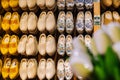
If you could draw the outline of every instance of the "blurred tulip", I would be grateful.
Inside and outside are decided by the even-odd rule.
[[[89,74],[93,71],[93,67],[90,57],[87,53],[85,45],[86,44],[82,45],[84,44],[80,42],[78,38],[76,38],[73,40],[73,44],[74,50],[73,48],[73,53],[70,58],[70,63],[74,73],[81,78],[85,78],[89,76]]]
[[[105,53],[107,49],[112,43],[108,36],[107,35],[104,31],[100,29],[101,30],[96,31],[94,34],[93,38],[95,42],[96,47],[98,51],[100,54],[104,54]]]
[[[113,49],[117,54],[120,61],[120,42],[116,43],[113,45]]]
[[[79,38],[75,38],[73,42],[73,48],[75,49],[79,49],[81,53],[81,50],[83,52],[87,52],[87,49],[84,42],[83,41],[78,39]]]
[[[94,56],[97,56],[98,52],[97,48],[96,47],[95,42],[92,38],[91,40],[91,43],[89,49]]]
[[[112,23],[111,23],[107,25],[103,25],[102,27],[106,34],[110,37],[114,44],[115,43],[120,41],[120,24],[118,23],[114,23],[116,22]]]

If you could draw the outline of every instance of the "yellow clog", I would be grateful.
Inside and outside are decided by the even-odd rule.
[[[113,0],[113,4],[114,8],[118,8],[120,4],[120,0]]]
[[[9,54],[14,55],[18,54],[17,53],[17,48],[19,40],[18,36],[14,35],[12,35],[10,40],[9,47]]]
[[[10,27],[11,31],[16,32],[20,31],[19,30],[19,19],[20,17],[18,13],[17,12],[13,12],[11,19],[11,22]]]
[[[9,78],[12,80],[16,78],[17,78],[17,77],[19,73],[19,63],[17,59],[14,59],[13,58],[12,63],[10,67]]]
[[[4,31],[8,31],[10,26],[11,14],[10,12],[7,12],[3,18],[1,25],[1,26]]]
[[[3,8],[7,11],[11,10],[10,9],[9,2],[9,0],[1,0],[1,4]]]
[[[117,11],[113,11],[112,15],[113,17],[113,21],[116,22],[120,23],[120,16],[118,12]]]
[[[1,47],[2,37],[0,37],[0,48],[1,50]],[[2,51],[0,51],[0,52],[1,52]]]
[[[4,62],[4,64],[2,68],[2,77],[5,79],[9,77],[9,73],[11,62],[11,58],[6,58]]]
[[[8,53],[9,46],[10,36],[11,35],[7,34],[3,37],[1,44],[1,52],[4,56],[5,55]]]
[[[106,7],[110,7],[111,6],[113,1],[111,0],[101,0],[102,4],[106,6]]]
[[[0,74],[1,76],[2,68],[2,60],[0,58]]]
[[[104,14],[104,25],[106,25],[112,22],[113,22],[113,18],[112,13],[111,11],[106,11]]]
[[[0,14],[0,31],[1,29],[1,28],[2,16]]]
[[[9,4],[13,11],[17,11],[19,8],[19,0],[10,0],[9,3]]]
[[[10,7],[14,8],[17,7],[18,7],[19,1],[20,0],[10,0],[9,3]]]

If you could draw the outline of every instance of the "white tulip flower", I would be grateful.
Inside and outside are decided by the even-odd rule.
[[[118,23],[114,23],[116,22],[112,23],[111,23],[107,25],[103,25],[102,28],[105,32],[106,34],[107,32],[107,34],[111,39],[113,42],[114,43],[119,42],[120,40],[120,24]]]
[[[94,34],[93,38],[95,42],[96,47],[98,51],[100,54],[104,54],[105,53],[107,49],[112,43],[110,39],[104,31],[100,29],[101,30],[97,30]]]
[[[97,48],[96,47],[95,42],[92,38],[91,40],[91,43],[89,49],[94,56],[97,56],[98,52]]]
[[[87,47],[86,49],[85,43],[77,38],[76,37],[73,41],[73,47],[74,49],[78,49],[83,52],[87,52]]]
[[[76,37],[73,41],[73,46],[74,48],[72,52],[73,52],[73,53],[70,58],[70,64],[72,68],[74,73],[81,78],[85,78],[93,71],[93,67],[90,57],[86,52],[87,52],[85,47],[85,43],[84,45],[80,43],[79,39],[77,38]]]

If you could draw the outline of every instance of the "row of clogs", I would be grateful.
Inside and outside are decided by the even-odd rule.
[[[72,42],[72,38],[73,39],[71,35],[67,35],[65,39],[65,35],[61,34],[58,38],[58,43],[56,40],[54,36],[50,35],[47,36],[43,33],[42,33],[39,38],[39,41],[37,41],[36,37],[32,35],[26,36],[28,35],[22,35],[22,36],[19,41],[19,37],[15,35],[9,36],[11,35],[7,34],[2,38],[4,39],[0,38],[0,46],[1,44],[0,49],[2,54],[5,55],[9,55],[7,54],[13,55],[17,55],[19,54],[27,56],[33,56],[37,55],[38,51],[40,55],[45,56],[47,53],[49,56],[53,56],[56,52],[57,51],[59,55],[64,56],[65,54],[66,53],[69,57],[72,53],[73,46]],[[88,35],[85,35],[85,40],[83,36],[83,35],[80,34],[78,37],[80,37],[78,38],[84,42],[84,43],[89,44],[89,39],[92,38]]]
[[[38,19],[36,15],[34,14],[36,13],[31,12],[28,14],[27,12],[23,12],[20,19],[20,26],[19,26],[21,31],[24,33],[28,33],[26,32],[32,33],[36,33],[37,31],[37,21]]]
[[[43,58],[41,60],[40,58],[39,64],[37,70],[37,74],[39,79],[41,80],[45,79],[45,77],[49,80],[53,78],[56,72],[55,62],[51,59],[49,57],[47,60]]]
[[[0,50],[3,55],[9,55],[7,54],[14,55],[18,55],[18,53],[20,53],[24,52],[24,48],[23,50],[24,47],[28,56],[31,55],[36,55],[38,51],[37,46],[37,42],[36,37],[32,36],[34,35],[29,35],[27,40],[26,40],[25,44],[21,44],[24,43],[24,42],[22,42],[23,37],[25,36],[27,39],[27,35],[23,35],[20,40],[19,42],[19,37],[15,35],[9,36],[11,35],[7,34],[6,35],[5,34],[3,38],[0,38]],[[23,40],[25,41],[25,39]]]
[[[35,11],[37,8],[36,0],[1,0],[1,4],[4,10],[5,8],[6,11],[10,11],[12,7],[13,12],[14,11],[20,10],[21,7],[22,9],[25,10],[28,8],[30,9],[28,10]]]
[[[22,55],[33,56],[37,55],[38,51],[37,44],[38,46],[37,38],[35,36],[31,35],[27,36],[28,35],[23,35],[20,39],[19,43],[18,44],[18,48],[17,46],[18,53]]]
[[[112,11],[107,11],[103,13],[101,19],[102,26],[103,25],[107,25],[112,22],[120,23],[120,16],[118,12],[116,11],[110,12]]]
[[[37,25],[39,31],[42,32],[48,31],[49,33],[53,33],[55,31],[56,27],[56,20],[53,12],[51,11],[47,12],[46,14],[46,12],[42,12],[39,16],[38,22]]]
[[[84,4],[87,9],[91,9],[93,5],[93,0],[88,0],[90,1],[86,0],[79,0],[81,1],[77,0],[73,1],[75,0],[56,0],[58,1],[54,0],[49,0],[51,1],[47,0],[41,0],[43,1],[39,0],[1,0],[1,4],[3,8],[7,11],[8,11],[10,10],[10,6],[15,12],[19,7],[23,10],[27,10],[28,9],[32,11],[36,10],[38,5],[40,8],[41,9],[46,9],[46,8],[50,10],[54,9],[57,4],[59,10],[64,10],[66,6],[67,8],[67,10],[72,10],[74,7],[75,4],[77,8],[81,10],[82,9],[84,9]],[[118,8],[120,5],[120,1],[118,0],[102,0],[101,3],[101,4],[103,8],[113,6],[114,8]]]
[[[34,79],[36,77],[37,73],[37,67],[38,63],[37,65],[37,60],[33,58],[29,59],[27,59],[23,58],[20,63],[19,74],[20,74],[20,78],[23,80],[27,80],[27,78],[30,79]]]
[[[27,12],[23,12],[21,18],[20,18],[18,13],[17,12],[13,12],[12,14],[9,12],[6,13],[1,21],[1,26],[3,30],[7,32],[11,30],[12,31],[16,33],[18,33],[20,29],[23,33],[25,33],[29,32],[34,34],[35,32],[36,34],[37,30],[41,31],[42,33],[45,29],[51,33],[55,31],[56,27],[56,22],[54,14],[52,11],[50,11],[46,14],[46,12],[42,12],[40,15],[39,20],[37,17],[35,13],[34,12],[30,12],[29,15]],[[44,16],[45,13],[46,15]]]
[[[37,9],[37,6],[41,8],[39,9],[46,9],[47,8],[49,10],[53,10],[56,6],[56,0],[19,0],[19,5],[22,10],[27,10],[28,8],[31,12],[32,11]]]
[[[69,10],[73,10],[74,6],[76,6],[78,10],[83,10],[85,5],[86,9],[92,9],[93,5],[93,0],[57,0],[57,5],[59,10],[63,10],[66,8],[64,7],[68,7],[66,9]]]
[[[19,9],[19,5],[18,4],[19,0],[1,0],[0,2],[3,9],[5,9],[7,11],[11,10],[12,7],[12,11],[13,10],[15,11]]]
[[[36,55],[37,53],[37,48],[39,52],[43,57],[44,55],[45,57],[46,53],[50,56],[53,56],[55,54],[56,50],[56,43],[55,39],[52,35],[48,35],[47,38],[45,34],[41,34],[39,39],[39,43],[37,45],[36,42],[37,42],[35,38],[34,40],[35,37],[31,35],[28,36],[28,37],[25,35],[22,36],[18,45],[18,53],[20,53],[22,55],[28,55],[26,56]],[[52,49],[51,47],[52,45]]]
[[[20,41],[18,37],[19,36],[14,35],[10,36],[11,35],[7,34],[6,35],[5,34],[3,38],[4,39],[0,38],[0,50],[3,55],[9,55],[7,54],[14,55],[18,55],[18,53],[22,55],[30,56],[34,56],[37,55],[37,54],[39,50],[39,53],[43,56],[47,55],[46,54],[46,52],[49,56],[53,56],[55,54],[56,50],[56,42],[55,38],[51,35],[48,35],[47,38],[45,34],[41,34],[39,40],[39,44],[37,41],[36,37],[32,35],[26,36],[28,35],[23,35],[20,39]]]
[[[29,35],[27,38],[27,35],[23,35],[20,40],[18,46],[18,53],[22,54],[20,55],[25,55],[29,56],[36,55],[39,50],[40,55],[45,56],[47,53],[49,56],[53,56],[55,54],[56,50],[56,43],[55,39],[52,35],[48,35],[47,38],[45,34],[41,34],[39,38],[39,42],[37,45],[37,41],[35,36]]]
[[[56,50],[56,42],[55,38],[51,35],[46,36],[45,34],[41,34],[39,38],[38,48],[40,55],[45,56],[46,54],[46,52],[49,56],[53,56],[55,54]]]
[[[19,31],[19,30],[23,32],[24,33],[28,33],[28,32],[32,34],[34,34],[38,32],[36,31],[44,32],[48,31],[49,33],[53,33],[56,29],[57,27],[57,31],[58,29],[59,33],[61,33],[65,32],[66,29],[66,33],[71,34],[76,27],[77,32],[80,33],[87,32],[88,34],[92,33],[93,29],[93,22],[92,13],[90,11],[86,11],[84,15],[84,12],[80,11],[77,15],[76,21],[74,26],[74,18],[72,12],[68,11],[65,15],[65,13],[66,12],[62,11],[58,14],[57,24],[56,21],[56,20],[53,12],[51,11],[50,11],[47,13],[43,11],[39,16],[39,18],[37,18],[36,14],[34,12],[30,12],[29,15],[27,12],[23,12],[20,18],[19,15],[17,12],[13,12],[13,14],[12,14],[9,12],[6,13],[1,21],[1,26],[3,30],[7,32],[8,31],[10,30],[16,33],[20,32]]]
[[[10,78],[12,80],[18,77],[19,75],[19,63],[17,59],[13,59],[13,60],[10,58],[6,58],[3,64],[3,67],[2,65],[2,61],[0,61],[0,65],[2,76],[4,79]]]
[[[59,59],[57,63],[57,68],[53,59],[49,58],[47,60],[43,58],[39,60],[39,64],[35,58],[27,59],[25,58],[21,59],[20,63],[17,59],[7,58],[6,58],[2,64],[2,60],[0,58],[0,67],[1,71],[0,72],[2,75],[3,79],[7,79],[10,78],[11,80],[16,79],[20,74],[20,78],[23,80],[32,79],[36,78],[37,75],[40,80],[46,79],[45,78],[49,80],[53,78],[55,75],[56,73],[59,80],[62,80],[60,79],[64,80],[64,76],[67,80],[71,80],[73,76],[73,72],[72,71],[69,63],[69,59],[67,59],[64,61],[63,59]]]
[[[119,8],[120,5],[120,1],[118,0],[101,0],[101,6],[105,9],[107,7],[109,7],[113,6],[115,8]]]
[[[64,79],[68,80],[72,80],[73,74],[73,72],[69,62],[69,59],[67,59],[64,61],[63,59],[59,59],[57,63],[57,76],[59,80],[64,80]]]
[[[36,78],[37,75],[39,79],[42,80],[46,77],[48,80],[52,79],[54,76],[56,72],[55,66],[55,62],[50,58],[46,59],[48,60],[44,59],[40,59],[39,63],[36,63],[38,62],[34,59],[25,59],[25,58],[21,60],[19,72],[20,74],[20,78],[23,80],[29,79],[33,79]]]
[[[16,55],[17,53],[17,48],[19,41],[19,37],[15,35],[9,36],[11,35],[6,34],[3,38],[4,39],[0,38],[0,50],[3,55],[7,55],[8,53],[12,55]]]
[[[75,23],[75,27],[78,33],[83,33],[85,31],[90,34],[91,32],[92,34],[93,28],[93,22],[92,13],[90,11],[86,11],[84,15],[84,12],[80,11],[77,15],[76,22]],[[63,33],[66,29],[66,32],[70,34],[71,33],[73,32],[74,28],[74,21],[72,12],[67,12],[66,15],[64,11],[61,11],[58,16],[57,25],[57,30],[61,33]]]
[[[41,0],[43,1],[39,0],[1,0],[1,4],[4,10],[5,9],[7,11],[8,11],[12,8],[13,11],[15,11],[19,9],[19,7],[23,10],[28,10],[29,8],[30,11],[34,11],[38,9],[39,6],[41,10],[42,8],[42,10],[47,8],[49,10],[53,10],[56,6],[57,5],[59,10],[64,10],[66,6],[67,8],[67,10],[73,10],[73,9],[76,4],[77,9],[84,9],[84,4],[87,9],[91,9],[93,5],[93,1],[91,0],[87,1],[89,0],[80,0],[82,1],[77,0],[73,1],[75,0],[56,0],[58,1],[54,0]]]
[[[19,19],[20,17],[18,13],[16,12],[12,13],[12,14],[9,12],[7,12],[4,16],[1,23],[1,26],[4,31],[9,31],[9,29],[14,32],[17,33],[19,29],[19,21],[20,23]]]
[[[65,39],[65,35],[61,34],[58,39],[57,47],[57,51],[59,55],[64,56],[65,54],[66,53],[69,57],[72,53],[73,47],[73,40],[72,42],[73,39],[71,35],[67,35]],[[82,43],[86,45],[86,47],[90,48],[92,44],[91,43],[91,38],[92,40],[91,36],[86,34],[85,37],[81,34],[76,37],[81,41],[82,41]]]
[[[62,56],[66,55],[64,54],[66,53],[69,57],[72,53],[73,47],[72,40],[72,36],[71,35],[67,35],[65,39],[65,35],[61,34],[58,39],[57,50],[58,54]]]

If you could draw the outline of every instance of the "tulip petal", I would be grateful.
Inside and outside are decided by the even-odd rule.
[[[101,30],[96,31],[94,34],[93,38],[95,42],[96,47],[98,51],[100,54],[104,54],[105,53],[107,49],[112,43],[110,39],[103,30],[99,29]]]
[[[111,39],[113,42],[114,43],[119,42],[120,40],[120,24],[118,23],[114,23],[116,22],[112,23],[111,23],[107,25],[102,26],[102,28],[105,32]]]
[[[90,56],[87,54],[87,50],[85,46],[85,44],[81,43],[78,38],[76,38],[73,40],[73,44],[74,48],[72,52],[73,52],[73,53],[70,58],[70,64],[72,67],[73,71],[76,75],[82,77],[80,78],[84,78],[88,77],[89,74],[93,71],[93,67]]]

